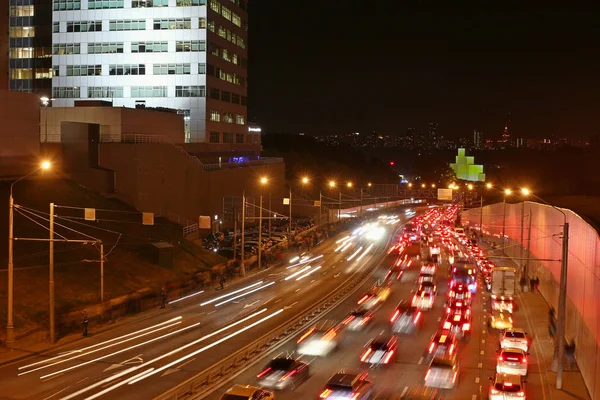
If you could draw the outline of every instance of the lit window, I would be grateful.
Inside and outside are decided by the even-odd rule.
[[[73,44],[71,43],[66,44],[64,43],[54,43],[52,49],[52,55],[57,55],[80,54],[80,44],[78,43]],[[90,44],[88,44],[88,51],[89,53],[89,48]]]
[[[210,6],[211,10],[212,10],[217,13],[220,13],[220,4],[218,1],[214,0],[210,0]]]
[[[36,68],[34,71],[34,78],[37,79],[48,79],[52,78],[53,74],[53,69],[51,68]]]
[[[123,98],[123,87],[88,87],[88,98]]]
[[[202,17],[200,17],[199,20],[199,29],[206,29],[206,18]]]
[[[18,6],[11,6],[10,9],[10,16],[13,17],[17,17],[34,16],[34,6],[32,5],[20,5]]]
[[[236,123],[242,125],[244,125],[245,121],[244,116],[239,114],[236,117]]]
[[[190,41],[176,41],[176,52],[195,52],[204,51],[206,50],[205,41],[199,40],[194,40]]]
[[[131,97],[167,97],[168,93],[167,86],[131,86]]]
[[[35,28],[33,27],[10,27],[9,36],[12,38],[26,38],[35,37]]]
[[[234,13],[232,13],[232,20],[231,18],[232,23],[239,27],[241,27],[241,17]]]
[[[208,30],[214,33],[215,31],[215,22],[211,20],[208,20],[207,25]]]
[[[15,68],[11,69],[11,79],[33,79],[33,69],[31,68]]]
[[[34,49],[30,47],[26,48],[11,48],[9,53],[11,59],[32,58],[34,57]]]
[[[210,121],[215,122],[220,122],[220,112],[216,110],[210,110],[209,113],[210,113],[209,117]]]
[[[223,114],[223,122],[228,123],[233,123],[233,113],[231,113],[227,112]]]
[[[230,21],[231,21],[231,12],[227,7],[223,6],[221,6],[221,15],[226,19]]]

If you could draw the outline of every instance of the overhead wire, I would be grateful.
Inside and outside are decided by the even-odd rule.
[[[76,230],[67,226],[60,224],[55,221],[54,224],[55,225],[71,231],[73,232],[89,238],[95,241],[100,240],[92,236]],[[39,218],[44,220],[48,222],[50,221],[49,219],[41,216],[37,214],[42,212],[35,210],[36,211],[31,211],[28,209],[23,209],[23,211],[25,211],[38,217]],[[65,237],[60,235],[61,234],[55,233],[58,235],[62,237],[66,240],[69,240]],[[20,205],[17,209],[21,209]]]
[[[50,231],[49,227],[45,226],[41,223],[37,221],[36,221],[32,218],[23,212],[27,210],[21,210],[17,207],[16,207],[13,209],[17,211],[16,212],[32,222],[36,224],[46,230]],[[66,237],[65,237],[58,233],[55,234],[65,240],[67,240]]]

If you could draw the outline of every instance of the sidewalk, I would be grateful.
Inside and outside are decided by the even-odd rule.
[[[554,339],[549,335],[548,326],[549,305],[539,292],[522,292],[519,287],[517,294],[519,310],[523,312],[532,331],[528,332],[532,337],[539,363],[545,388],[544,391],[549,400],[586,400],[591,399],[583,378],[576,364],[569,369],[568,361],[565,359],[562,384],[562,390],[556,389],[556,373],[551,370],[554,354]],[[495,259],[487,254],[490,246],[480,242],[480,246],[485,252],[489,259],[499,266],[519,268],[511,259]]]

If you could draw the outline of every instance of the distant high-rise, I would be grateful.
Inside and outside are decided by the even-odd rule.
[[[484,148],[483,147],[483,133],[480,131],[476,129],[473,132],[473,148],[478,149]]]
[[[9,0],[8,43],[8,70],[9,88],[14,91],[33,92],[50,97],[52,80],[52,33],[53,29],[52,18],[52,0]],[[75,2],[79,4],[79,0],[75,0],[69,3],[72,7]],[[60,0],[54,0],[55,4]]]
[[[513,145],[511,138],[511,135],[509,131],[509,128],[511,124],[511,115],[509,111],[508,119],[506,123],[505,124],[504,128],[500,142],[504,148],[513,147],[514,147],[514,143]]]
[[[439,132],[438,133],[439,124],[436,122],[431,122],[428,124],[428,128],[426,140],[425,147],[429,149],[439,149],[440,146],[439,137],[438,138]]]

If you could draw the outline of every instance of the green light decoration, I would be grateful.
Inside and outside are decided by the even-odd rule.
[[[466,152],[464,148],[459,148],[455,163],[450,163],[449,165],[451,169],[455,172],[457,179],[476,182],[485,182],[485,173],[483,173],[483,165],[474,165],[474,156],[466,156]]]

